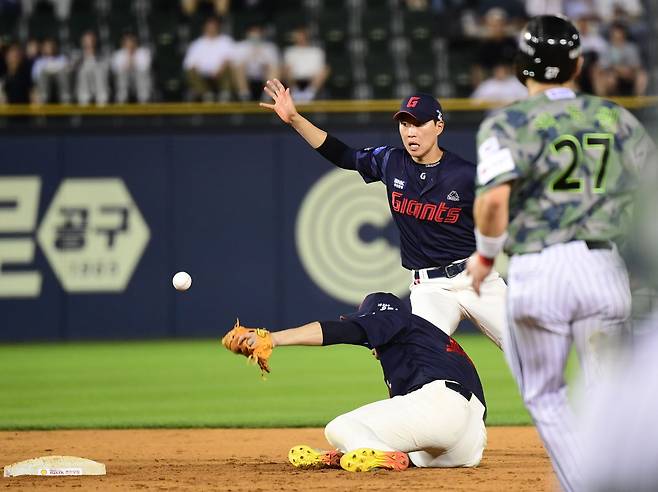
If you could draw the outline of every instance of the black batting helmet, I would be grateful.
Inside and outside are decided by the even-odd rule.
[[[581,51],[579,32],[569,20],[561,16],[544,15],[532,18],[525,27],[520,34],[518,50],[515,61],[517,78],[523,83],[529,78],[546,83],[563,83],[569,80],[575,73]]]

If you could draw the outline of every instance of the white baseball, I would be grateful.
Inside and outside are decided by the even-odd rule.
[[[173,285],[177,290],[181,291],[185,291],[190,288],[192,281],[191,276],[186,272],[182,271],[175,274],[172,281]]]

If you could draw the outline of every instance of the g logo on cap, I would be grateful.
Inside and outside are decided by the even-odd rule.
[[[406,106],[408,108],[412,108],[416,107],[417,104],[420,99],[421,98],[417,96],[414,96],[410,97]]]

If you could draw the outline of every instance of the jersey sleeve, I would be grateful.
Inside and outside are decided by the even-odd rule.
[[[518,138],[512,126],[505,122],[505,111],[484,121],[481,125],[477,135],[477,145],[478,153],[476,186],[478,194],[496,186],[517,179],[524,174],[515,155],[518,144],[515,140]]]
[[[355,167],[366,183],[371,183],[377,181],[386,181],[386,173],[391,154],[395,149],[388,146],[380,146],[382,147],[360,149],[353,152],[352,157]]]
[[[643,181],[648,178],[654,178],[658,177],[658,170],[655,157],[657,151],[656,144],[648,134],[642,124],[637,120],[635,116],[626,109],[622,108],[620,116],[620,137],[623,141],[622,146],[622,157],[624,162],[624,166],[628,169],[636,176]]]
[[[358,324],[365,331],[367,339],[367,347],[376,348],[386,344],[396,337],[400,332],[408,327],[410,322],[410,318],[395,311],[382,311],[352,319],[352,321]]]

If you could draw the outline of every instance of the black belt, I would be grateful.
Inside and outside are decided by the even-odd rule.
[[[450,381],[445,381],[446,388],[450,389],[460,394],[469,402],[473,393],[458,383]]]
[[[606,240],[585,240],[586,247],[591,250],[601,249],[612,250],[613,248],[613,242]]]
[[[451,278],[456,276],[462,272],[466,269],[466,262],[465,260],[458,263],[455,263],[444,266],[428,269],[426,269],[427,277],[431,279],[436,278]],[[420,280],[420,275],[419,270],[414,270],[414,280]]]
[[[463,396],[466,400],[470,401],[470,399],[473,393],[469,390],[464,387],[460,384],[456,382],[450,381],[444,381],[446,388],[450,389],[458,393]],[[408,394],[421,388],[425,385],[424,384],[420,384],[410,388],[407,393]]]

